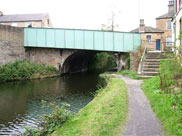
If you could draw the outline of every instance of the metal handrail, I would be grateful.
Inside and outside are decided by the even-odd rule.
[[[147,42],[145,45],[144,51],[142,55],[142,57],[139,64],[138,70],[138,74],[142,74],[143,68],[143,64],[145,55],[147,48]]]

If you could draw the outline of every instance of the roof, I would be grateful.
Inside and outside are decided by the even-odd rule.
[[[143,33],[163,33],[165,32],[159,29],[148,26],[145,26],[145,32]],[[130,32],[139,33],[139,28],[135,29]]]
[[[157,19],[161,19],[172,18],[173,16],[173,12],[169,12],[165,14],[156,18]]]
[[[48,14],[41,13],[39,14],[21,14],[7,15],[0,16],[0,23],[7,22],[25,22],[36,21],[40,21],[45,18]]]

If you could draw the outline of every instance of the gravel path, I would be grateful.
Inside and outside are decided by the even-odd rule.
[[[128,97],[129,101],[128,114],[128,121],[126,124],[126,130],[123,135],[124,136],[164,136],[164,134],[163,134],[159,120],[155,117],[155,115],[152,110],[150,106],[149,102],[146,97],[144,93],[141,89],[140,86],[142,82],[143,81],[135,80],[131,79],[127,77],[121,76],[122,79],[126,82],[128,89]]]

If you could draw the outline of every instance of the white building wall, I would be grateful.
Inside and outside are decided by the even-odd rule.
[[[173,24],[172,35],[173,42],[177,41],[176,42],[176,47],[179,47],[181,43],[180,42],[179,37],[181,29],[180,31],[181,27],[180,29],[180,20],[182,17],[182,9],[178,7],[179,10],[176,14],[174,19],[172,23]]]

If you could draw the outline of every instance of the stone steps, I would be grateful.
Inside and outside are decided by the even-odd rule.
[[[160,61],[161,57],[162,59],[163,57],[162,53],[158,52],[150,52],[145,55],[145,59],[143,65],[143,70],[141,75],[138,76],[145,79],[150,78],[151,78],[155,76],[159,75]]]
[[[145,62],[160,62],[160,59],[145,59]]]
[[[159,70],[159,68],[143,68],[143,72],[150,72],[150,71],[154,72],[158,72]]]
[[[139,75],[137,76],[143,79],[148,79],[153,77],[155,76],[149,76],[143,75]]]
[[[144,65],[160,65],[160,61],[156,62],[146,62],[145,60]]]
[[[159,75],[159,72],[149,71],[147,72],[143,72],[142,74],[146,76],[155,76]]]
[[[143,68],[159,68],[161,66],[159,65],[143,65]]]

